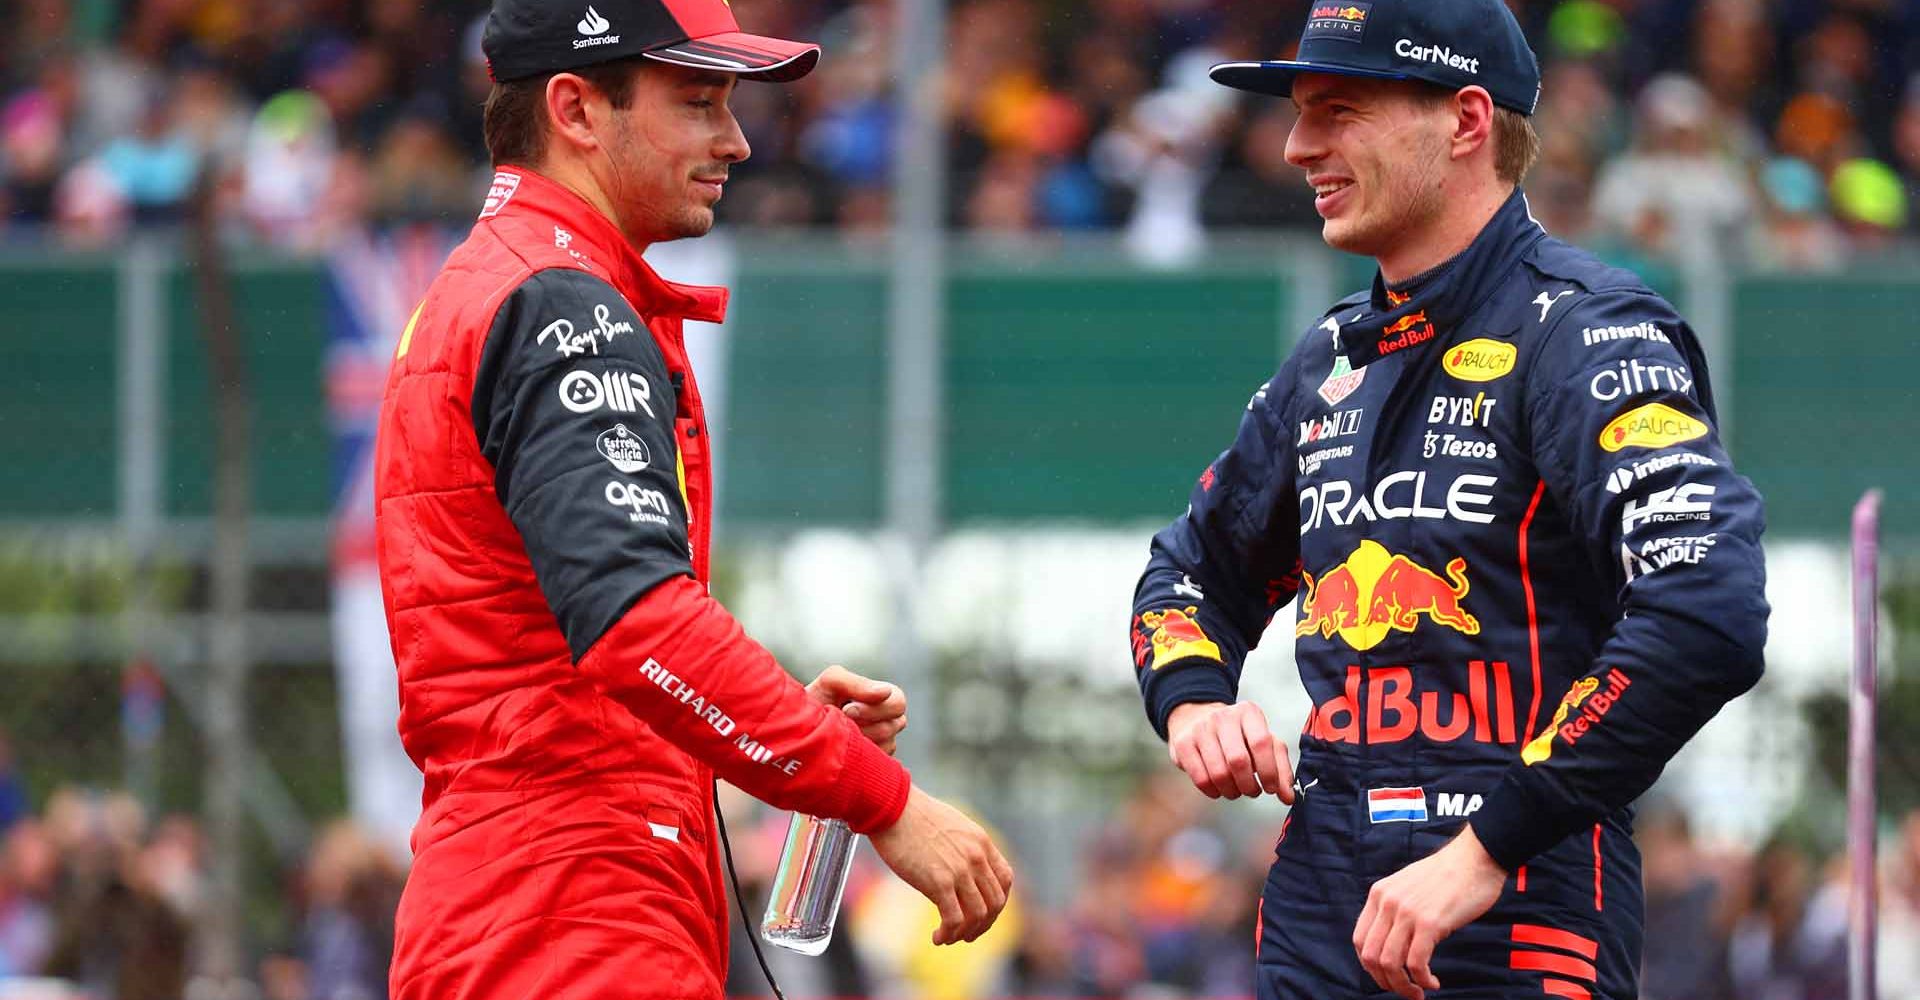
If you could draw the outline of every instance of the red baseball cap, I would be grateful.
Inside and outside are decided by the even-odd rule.
[[[801,79],[817,65],[821,51],[818,45],[741,32],[727,0],[494,0],[485,25],[482,44],[492,79],[502,82],[573,69],[637,55],[667,63],[736,74],[744,79],[783,82]]]

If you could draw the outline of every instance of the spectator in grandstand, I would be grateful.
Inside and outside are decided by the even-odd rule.
[[[302,930],[300,951],[308,977],[307,990],[311,1000],[356,1000],[385,996],[393,941],[394,915],[405,875],[381,845],[351,822],[337,821],[320,834],[309,857],[305,879],[310,905]]]
[[[1727,997],[1725,945],[1729,910],[1727,889],[1701,856],[1684,813],[1670,805],[1657,804],[1643,811],[1636,822],[1636,839],[1641,846],[1646,897],[1646,935],[1644,944],[1642,989],[1645,1000],[1715,1000]]]
[[[33,89],[15,95],[0,108],[0,157],[4,157],[5,214],[14,225],[43,225],[53,220],[54,195],[65,155],[66,141],[57,105],[44,91]],[[0,795],[0,828],[6,823],[6,805]]]
[[[1756,263],[1796,271],[1831,271],[1842,265],[1848,249],[1846,239],[1827,211],[1826,189],[1818,172],[1804,161],[1789,157],[1776,157],[1765,164],[1759,175],[1763,209],[1760,238],[1756,240],[1752,255]]]
[[[1808,934],[1813,894],[1814,864],[1800,849],[1777,840],[1763,847],[1752,862],[1751,875],[1728,945],[1728,970],[1734,996],[1743,1000],[1817,1000],[1827,995],[1813,993],[1820,956]]]
[[[484,190],[484,179],[464,157],[449,133],[446,114],[438,100],[422,94],[410,102],[380,139],[371,164],[373,219],[384,224],[443,222],[459,218]]]
[[[53,895],[57,861],[54,845],[40,820],[29,818],[14,824],[0,843],[0,980],[38,974],[44,967],[53,944]]]
[[[1876,949],[1878,962],[1877,977],[1882,1000],[1920,1000],[1920,809],[1908,811],[1900,827],[1900,835],[1892,844],[1882,883],[1880,899],[1880,938]]]
[[[1290,103],[1264,102],[1248,107],[1249,117],[1218,171],[1209,180],[1201,198],[1201,220],[1209,228],[1241,227],[1298,227],[1312,224],[1318,217],[1313,208],[1313,195],[1298,169],[1285,162],[1286,141],[1296,115]]]
[[[1920,204],[1920,73],[1916,73],[1905,85],[1902,103],[1892,125],[1892,146],[1895,164],[1901,172],[1908,205]],[[1910,226],[1920,226],[1920,213],[1913,213],[1909,220]]]
[[[151,95],[135,132],[113,139],[99,155],[99,163],[130,207],[135,223],[174,223],[184,218],[200,174],[203,157],[193,140],[176,127],[172,94],[163,92]]]
[[[18,770],[10,738],[4,729],[0,729],[0,835],[4,833],[16,823],[28,816],[30,807],[24,780]]]
[[[1767,136],[1755,124],[1783,98],[1778,92],[1781,76],[1771,70],[1774,54],[1771,21],[1767,5],[1759,0],[1708,0],[1699,4],[1693,23],[1692,65],[1713,104],[1714,119],[1721,125],[1721,141],[1734,156],[1745,162],[1755,162],[1767,153]]]
[[[1904,181],[1892,168],[1875,159],[1856,158],[1842,162],[1833,172],[1829,189],[1836,216],[1849,237],[1856,252],[1868,252],[1886,248],[1906,227],[1909,215]]]
[[[93,994],[123,1000],[178,1000],[184,987],[190,930],[188,918],[168,897],[168,866],[158,857],[143,850],[144,821],[138,804],[124,794],[99,794],[68,790],[55,793],[48,806],[48,825],[63,861],[57,892],[54,941],[43,972],[72,981]]]
[[[1749,181],[1742,165],[1723,150],[1720,124],[1710,96],[1694,79],[1671,73],[1652,80],[1637,98],[1634,149],[1603,167],[1595,187],[1594,222],[1606,233],[1627,236],[1644,252],[1702,266],[1724,263],[1726,246],[1742,244],[1753,210]]]

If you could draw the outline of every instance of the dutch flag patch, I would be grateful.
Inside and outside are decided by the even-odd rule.
[[[1424,822],[1429,819],[1423,787],[1407,788],[1379,788],[1367,790],[1367,800],[1370,822],[1376,824],[1390,822]]]

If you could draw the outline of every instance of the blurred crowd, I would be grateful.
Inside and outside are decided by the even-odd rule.
[[[464,225],[486,184],[479,114],[489,84],[479,45],[484,0],[19,0],[0,52],[0,196],[14,234],[48,226],[66,242],[107,244],[133,226],[181,220],[203,196],[229,231],[282,246],[316,250],[354,227],[428,220]],[[1536,119],[1545,154],[1528,185],[1535,214],[1554,233],[1659,267],[1746,262],[1809,270],[1832,269],[1914,232],[1920,188],[1920,6],[1895,0],[1509,0],[1544,62],[1544,97]],[[1286,55],[1306,15],[1306,0],[949,0],[946,77],[933,83],[949,124],[950,224],[993,234],[1115,229],[1147,260],[1183,261],[1217,228],[1311,225],[1316,217],[1299,171],[1283,161],[1291,106],[1214,87],[1204,73],[1217,60]],[[721,214],[735,223],[869,232],[886,225],[895,118],[893,41],[900,13],[891,0],[738,0],[734,10],[748,28],[824,42],[823,68],[798,86],[742,86],[735,101],[756,156],[736,173]]]
[[[971,946],[936,949],[927,941],[939,919],[931,907],[862,852],[830,950],[818,959],[771,950],[768,958],[790,998],[885,996],[937,1000],[991,997],[1171,998],[1248,996],[1256,904],[1276,829],[1236,837],[1221,832],[1224,811],[1170,775],[1142,782],[1080,846],[1072,898],[1048,907],[1019,892],[993,931]],[[195,917],[206,890],[205,843],[193,819],[173,815],[152,822],[126,794],[67,787],[53,792],[39,811],[0,814],[0,997],[70,1000],[175,1000],[193,995]],[[1678,812],[1652,804],[1639,823],[1648,901],[1643,995],[1650,1000],[1843,1000],[1846,990],[1847,890],[1844,863],[1780,840],[1750,851],[1703,845]],[[386,847],[344,820],[318,830],[308,854],[283,873],[268,905],[256,897],[250,911],[260,1000],[380,1000],[404,866]],[[1879,957],[1882,1000],[1920,999],[1920,810],[1883,847]],[[785,817],[732,792],[725,802],[749,912],[757,922],[783,839]],[[746,939],[735,923],[729,995],[744,998],[770,995]],[[0,804],[19,783],[0,760]]]

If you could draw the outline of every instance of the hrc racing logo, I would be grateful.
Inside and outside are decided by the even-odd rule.
[[[1184,609],[1172,608],[1144,612],[1138,616],[1134,640],[1136,664],[1144,663],[1149,647],[1152,653],[1151,670],[1157,671],[1165,664],[1189,657],[1198,657],[1222,662],[1221,650],[1205,633],[1197,621],[1197,606],[1189,606]]]
[[[1325,573],[1317,582],[1310,574],[1304,576],[1306,594],[1302,599],[1303,618],[1296,628],[1296,638],[1319,633],[1323,639],[1338,636],[1355,650],[1370,650],[1394,631],[1414,632],[1423,616],[1468,635],[1478,635],[1481,625],[1460,603],[1469,591],[1466,560],[1457,557],[1447,564],[1445,578],[1367,539],[1339,566]]]
[[[1514,369],[1517,358],[1517,348],[1511,344],[1485,338],[1477,338],[1456,346],[1448,352],[1442,364],[1443,370],[1452,377],[1471,382],[1491,382],[1508,374]]]
[[[1705,423],[1662,403],[1650,403],[1629,411],[1613,420],[1600,434],[1599,443],[1603,449],[1611,453],[1634,447],[1656,449],[1695,440],[1706,435],[1708,427]]]
[[[1616,667],[1608,672],[1607,679],[1608,687],[1605,692],[1596,694],[1601,680],[1593,677],[1582,678],[1571,687],[1557,709],[1548,728],[1524,747],[1521,754],[1524,764],[1531,765],[1548,760],[1553,753],[1555,735],[1563,737],[1568,746],[1572,746],[1594,726],[1598,725],[1631,684],[1630,678]],[[1579,709],[1579,716],[1568,719],[1574,709]]]

